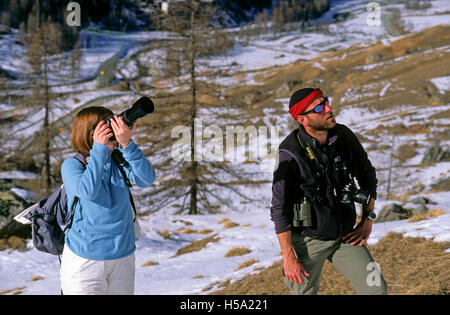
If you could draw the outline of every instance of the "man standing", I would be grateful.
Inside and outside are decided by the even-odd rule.
[[[343,274],[350,280],[358,294],[386,294],[386,284],[378,268],[365,245],[370,234],[375,216],[374,210],[377,182],[375,170],[368,159],[367,155],[354,133],[347,127],[336,122],[328,100],[319,89],[305,88],[297,91],[290,97],[289,112],[293,118],[299,122],[299,128],[290,133],[280,145],[278,155],[278,166],[274,173],[271,215],[284,257],[284,273],[283,280],[293,294],[318,294],[320,275],[326,258]],[[354,228],[356,217],[354,201],[361,203],[363,207],[361,222]],[[356,188],[352,178],[356,178],[361,190]]]

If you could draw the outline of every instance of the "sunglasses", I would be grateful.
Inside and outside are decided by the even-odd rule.
[[[314,113],[319,114],[323,112],[325,107],[326,106],[330,107],[330,103],[327,97],[324,97],[324,100],[313,108],[312,110],[305,112],[304,112],[299,115],[306,115],[310,113]]]

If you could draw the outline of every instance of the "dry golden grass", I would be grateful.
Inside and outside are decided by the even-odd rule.
[[[208,234],[213,232],[213,230],[207,229],[196,230],[189,228],[180,228],[176,230],[177,233],[184,234]]]
[[[403,144],[399,146],[396,151],[397,151],[396,157],[401,161],[404,162],[409,159],[413,158],[416,154],[415,150],[415,146],[411,144]]]
[[[189,226],[193,225],[193,223],[189,221],[183,220],[174,220],[171,222],[175,223],[179,222],[184,223],[184,224]]]
[[[148,260],[150,261],[148,261],[141,265],[141,267],[146,267],[150,266],[159,265],[159,263],[154,261]]]
[[[208,291],[215,287],[216,286],[221,284],[219,283],[221,282],[217,281],[202,289],[202,292]]]
[[[229,221],[225,223],[223,227],[225,228],[223,229],[228,229],[232,228],[237,227],[240,225],[236,223],[231,221]]]
[[[428,119],[450,119],[450,109],[449,109],[442,111],[428,117]]]
[[[436,242],[422,238],[404,238],[401,234],[391,232],[374,246],[370,247],[371,254],[380,265],[382,273],[388,285],[388,293],[396,295],[411,295],[422,294],[433,295],[450,294],[450,253],[443,252],[450,247],[450,242]],[[268,294],[273,295],[286,295],[290,294],[281,277],[283,265],[281,260],[257,274],[249,275],[243,279],[235,282],[220,290],[213,292],[213,294],[256,295]],[[322,271],[319,293],[323,295],[342,294],[356,294],[350,282],[341,275],[327,260]]]
[[[270,266],[259,273],[246,276],[244,279],[236,281],[224,288],[213,292],[212,294],[216,295],[286,295],[290,293],[283,283],[281,277],[282,273],[282,261],[280,261]]]
[[[29,281],[30,282],[39,281],[45,279],[41,276],[36,276],[32,277]]]
[[[196,251],[199,251],[207,246],[208,243],[213,242],[218,242],[220,239],[220,237],[217,237],[217,233],[213,235],[205,238],[198,241],[194,241],[190,244],[180,249],[179,249],[175,255],[170,258],[172,258],[188,253]]]
[[[170,231],[166,230],[162,231],[158,231],[158,234],[162,236],[163,238],[168,239],[172,236],[171,235]]]
[[[25,290],[18,289],[16,290],[13,292],[12,291],[12,295],[19,295],[23,293],[24,291]]]
[[[448,103],[449,99],[448,94],[439,96],[437,101],[430,91],[434,89],[428,80],[432,78],[448,75],[447,70],[450,65],[450,53],[432,49],[447,46],[450,39],[450,26],[437,26],[398,40],[386,45],[380,41],[376,43],[371,47],[356,45],[338,51],[325,54],[311,60],[311,62],[298,61],[288,65],[265,70],[258,75],[258,81],[264,83],[264,87],[243,85],[225,90],[228,98],[243,99],[247,95],[252,93],[256,95],[250,106],[240,106],[252,119],[261,117],[261,110],[269,103],[275,103],[276,93],[268,93],[275,91],[286,82],[286,78],[291,78],[302,83],[294,86],[282,96],[289,97],[298,87],[315,86],[320,88],[328,94],[333,96],[333,109],[337,113],[341,106],[355,103],[367,106],[372,110],[379,110],[397,107],[401,111],[400,105],[409,104],[418,108]],[[406,128],[396,127],[403,134],[421,134],[428,133],[430,129],[420,124]],[[360,68],[367,64],[367,57],[374,54],[381,55],[380,65],[369,69]],[[379,97],[381,90],[387,85],[383,81],[393,82],[383,97]],[[358,95],[357,99],[348,98],[348,93],[352,90]],[[313,66],[314,62],[319,62],[327,71]],[[395,129],[390,126],[393,118],[386,121],[388,129]],[[415,115],[408,110],[404,115]],[[280,115],[287,114],[281,111]],[[377,129],[373,133],[378,134]],[[404,57],[400,59],[393,58]]]
[[[238,268],[237,267],[236,271],[242,269],[246,268],[254,264],[259,262],[259,260],[255,259],[252,259],[248,260],[240,264]]]
[[[409,222],[416,222],[424,220],[430,218],[438,217],[439,216],[446,213],[447,212],[441,209],[429,209],[426,213],[422,214],[416,214],[409,218],[408,221]]]
[[[231,281],[231,279],[226,279],[225,281],[219,284],[219,287],[226,287],[230,285]]]
[[[234,222],[233,222],[227,218],[225,218],[221,220],[217,223],[220,224],[224,224],[224,229],[227,229],[237,227],[240,225],[238,224]]]
[[[429,134],[430,132],[430,128],[422,124],[416,124],[408,126],[403,125],[405,124],[387,125],[381,124],[379,125],[373,129],[366,132],[367,135],[376,136],[380,134],[382,132],[386,132],[389,134],[395,133],[397,135],[408,135]]]
[[[20,237],[15,236],[11,236],[7,239],[0,239],[0,250],[5,250],[3,249],[11,248],[17,250],[24,248],[26,248],[26,239],[24,239]]]
[[[234,247],[226,253],[224,257],[228,257],[241,256],[248,254],[252,251],[247,248],[243,247]]]
[[[431,50],[431,47],[445,46],[445,39],[449,39],[448,31],[450,27],[435,27],[391,43],[387,46],[380,42],[369,48],[359,49],[356,45],[332,54],[320,56],[316,60],[329,70],[319,75],[324,81],[321,85],[322,89],[333,96],[333,102],[335,110],[344,103],[350,103],[342,98],[350,88],[363,92],[365,87],[370,86],[374,95],[359,93],[358,104],[368,103],[373,109],[384,109],[403,104],[410,104],[418,106],[429,106],[435,102],[424,88],[427,84],[427,80],[434,77],[446,75],[443,66],[450,64],[450,54]],[[365,64],[367,57],[372,54],[378,54],[382,56],[380,63],[387,64],[365,71],[359,70],[354,68]],[[379,84],[380,78],[384,80],[395,81],[399,89],[395,92],[389,91],[384,97],[380,98],[378,93],[384,86]],[[440,103],[446,103],[448,97],[443,95]],[[393,58],[406,56],[406,58],[394,61]],[[339,56],[346,53],[347,57],[342,60]],[[392,86],[392,90],[396,90],[396,87]],[[424,51],[428,52],[426,54],[420,53]],[[322,60],[326,58],[330,60]]]
[[[9,293],[11,293],[11,295],[18,295],[24,292],[22,291],[27,287],[16,287],[16,288],[0,291],[0,295],[5,295]]]
[[[208,234],[213,232],[213,230],[207,229],[202,229],[197,232],[199,234]]]
[[[190,234],[197,233],[197,231],[189,228],[181,228],[177,230],[180,234]]]

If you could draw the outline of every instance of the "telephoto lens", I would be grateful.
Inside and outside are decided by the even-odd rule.
[[[132,105],[132,107],[124,111],[117,116],[121,116],[125,124],[130,128],[131,128],[133,124],[137,119],[141,118],[154,111],[154,105],[152,101],[149,97],[143,96],[137,101]],[[114,116],[110,116],[105,119],[105,123],[110,124],[111,118]],[[108,139],[112,141],[116,140],[115,135],[114,135]]]
[[[123,120],[130,128],[137,119],[141,118],[154,111],[154,105],[151,99],[145,96],[144,96],[134,103],[132,107],[118,115],[123,118]]]

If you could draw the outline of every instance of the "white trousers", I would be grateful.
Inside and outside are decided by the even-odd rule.
[[[62,293],[65,295],[134,295],[135,266],[135,254],[116,260],[92,260],[80,257],[75,254],[65,245],[61,260],[60,278]]]

